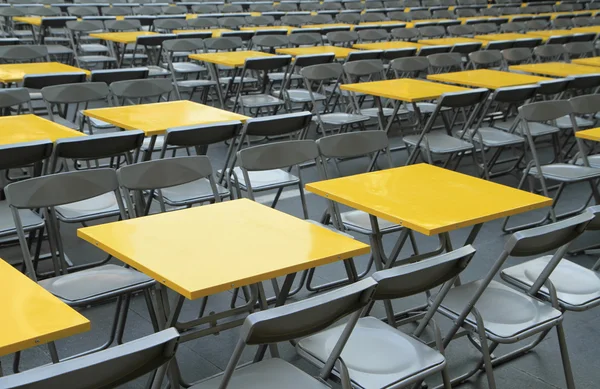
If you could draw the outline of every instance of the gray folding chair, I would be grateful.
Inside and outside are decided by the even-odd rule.
[[[309,94],[315,115],[314,120],[317,124],[317,132],[321,131],[324,135],[327,131],[335,128],[339,128],[339,132],[344,132],[355,126],[364,127],[364,123],[371,119],[368,116],[342,112],[332,112],[336,104],[330,104],[333,98],[345,100],[345,95],[337,92],[343,75],[343,66],[339,63],[331,63],[327,64],[321,64],[304,67],[300,71]],[[317,98],[321,96],[326,96],[326,100],[319,104]],[[329,83],[331,88],[325,88],[324,83]],[[328,94],[327,89],[333,92]]]
[[[480,106],[488,96],[488,89],[474,89],[464,92],[444,93],[437,101],[436,108],[419,134],[403,136],[403,140],[410,152],[407,164],[413,164],[422,150],[425,154],[428,163],[433,164],[433,155],[446,155],[447,158],[443,166],[448,168],[452,160],[456,159],[454,170],[458,167],[463,156],[470,152],[475,164],[475,148],[472,143],[467,142],[458,135],[470,128],[474,122]],[[466,117],[461,130],[454,134],[451,131],[452,126],[445,115],[451,111],[442,112],[442,108],[449,108],[457,111],[462,110]],[[432,130],[438,116],[444,121],[445,130]]]
[[[469,59],[469,63],[473,69],[488,69],[501,70],[504,66],[504,60],[502,54],[499,50],[483,50],[479,51],[476,51],[468,54]]]
[[[389,40],[389,36],[388,32],[384,29],[367,29],[358,31],[359,39],[361,43],[377,42]]]
[[[474,36],[475,32],[474,28],[472,26],[468,25],[460,25],[456,26],[449,26],[447,29],[448,33],[450,36],[461,37],[470,37]]]
[[[529,122],[551,122],[567,116],[571,122],[571,127],[573,131],[570,135],[571,137],[579,130],[573,112],[573,107],[569,101],[563,100],[555,100],[553,101],[544,101],[527,104],[520,107],[517,119],[528,141],[532,156],[524,171],[523,176],[519,184],[519,188],[524,187],[525,181],[529,178],[531,190],[535,190],[535,182],[539,181],[541,187],[540,191],[544,196],[550,197],[550,189],[556,189],[551,208],[544,218],[535,222],[507,228],[509,218],[504,219],[503,230],[509,232],[515,231],[542,224],[548,221],[554,222],[558,219],[581,212],[587,205],[589,198],[583,206],[576,210],[567,212],[556,216],[555,208],[566,185],[581,183],[589,184],[596,203],[600,203],[600,194],[597,187],[598,180],[600,176],[600,169],[590,167],[587,157],[583,152],[583,145],[581,140],[575,137],[576,147],[583,159],[583,166],[567,163],[556,162],[542,165],[538,156],[536,147],[529,126]],[[547,181],[557,182],[559,186],[552,188],[548,187]]]
[[[567,56],[567,53],[564,47],[560,44],[544,44],[546,45],[536,46],[533,50],[534,54],[537,62],[553,62],[566,60]]]
[[[49,62],[48,51],[46,46],[40,45],[14,45],[10,46],[0,46],[0,57],[4,63],[19,63],[42,62]]]
[[[0,387],[7,389],[41,389],[52,388],[73,389],[112,389],[158,369],[158,373],[151,389],[157,389],[161,386],[169,361],[175,357],[179,335],[173,327],[165,330],[92,355],[84,356],[77,359],[35,368],[22,373],[0,378]]]
[[[19,114],[26,113],[33,114],[33,109],[31,103],[31,98],[29,92],[26,88],[6,88],[4,89],[0,89],[0,114],[3,116],[10,116],[13,112],[18,115]]]
[[[369,302],[376,284],[371,278],[359,282],[319,296],[249,315],[240,329],[240,338],[224,373],[210,378],[193,385],[190,389],[226,388],[231,389],[263,389],[267,387],[279,388],[318,389],[330,389],[323,381],[329,377],[335,365],[341,366],[340,370],[346,370],[343,360],[339,357],[359,317],[361,311]],[[326,328],[348,315],[351,315],[342,334],[332,348],[320,373],[318,378],[314,378],[291,364],[277,357],[257,362],[236,368],[246,345],[275,344],[310,335]],[[342,385],[342,389],[352,389],[352,384],[346,376]]]
[[[512,65],[527,64],[533,62],[533,53],[532,49],[528,48],[520,47],[522,48],[510,48],[501,50],[502,55],[507,66]]]
[[[271,93],[276,96],[281,97],[286,101],[286,107],[288,111],[292,111],[295,105],[301,105],[301,110],[311,109],[312,99],[306,85],[302,89],[303,79],[299,72],[303,68],[309,66],[327,63],[332,63],[335,59],[334,53],[328,54],[304,55],[297,56],[289,68],[286,76],[282,83],[281,91],[274,89]],[[328,98],[323,94],[313,93],[313,96],[316,101],[323,101]],[[297,83],[297,87],[293,87],[292,83]]]
[[[466,246],[460,249],[415,263],[376,272],[371,276],[378,284],[372,299],[386,303],[387,323],[371,316],[364,316],[359,319],[340,355],[347,367],[347,372],[336,369],[332,372],[334,376],[343,377],[347,374],[354,388],[391,388],[420,387],[425,378],[438,373],[442,373],[444,389],[451,388],[445,360],[441,335],[432,317],[455,281],[469,263],[475,252],[473,246]],[[403,298],[426,292],[442,285],[418,327],[411,335],[397,329],[397,322],[391,309],[390,300]],[[326,363],[330,347],[343,334],[344,326],[339,325],[300,340],[296,346],[300,355],[319,367]],[[428,346],[419,338],[430,323],[433,329],[437,351]]]
[[[95,32],[101,32],[105,29],[102,21],[82,20],[80,21],[67,21],[66,28],[71,47],[75,55],[75,60],[78,67],[85,68],[95,67],[99,65],[103,68],[110,68],[117,64],[117,59],[109,54],[109,48],[103,44],[97,43],[90,43],[91,38],[89,34]]]
[[[494,23],[479,23],[481,24],[477,24],[473,25],[474,30],[476,35],[489,34],[497,33],[498,32],[498,28],[496,24]]]
[[[586,226],[595,216],[591,213],[585,213],[566,220],[513,234],[507,241],[501,254],[484,278],[451,288],[438,311],[453,321],[452,327],[444,339],[444,347],[449,344],[461,326],[470,332],[468,338],[483,355],[474,369],[452,380],[453,384],[463,382],[484,367],[487,376],[488,384],[491,389],[496,388],[493,367],[513,359],[529,351],[541,342],[552,329],[556,327],[562,363],[568,389],[575,389],[562,323],[563,315],[561,311],[535,297],[542,286],[552,286],[547,282],[551,269],[551,264],[557,263],[566,252],[571,242],[584,232]],[[540,255],[550,251],[554,252],[549,263],[524,294],[493,280],[509,256],[522,257]],[[500,356],[496,355],[492,360],[491,355],[500,344],[511,344],[537,335],[537,339],[530,344]]]
[[[158,200],[161,212],[166,212],[166,206],[190,208],[193,204],[220,202],[222,197],[218,190],[214,177],[212,166],[207,156],[186,156],[148,161],[122,167],[117,171],[118,180],[127,203],[127,207],[131,215],[142,216],[148,215],[150,211],[152,200]],[[144,192],[149,192],[147,200],[137,203],[132,201],[132,197],[139,199],[143,199]]]
[[[5,189],[7,200],[11,209],[19,240],[27,274],[41,286],[71,307],[85,307],[95,303],[110,301],[117,298],[114,317],[108,341],[102,345],[78,355],[84,355],[108,348],[116,340],[118,344],[122,342],[131,293],[144,292],[148,309],[154,318],[154,313],[148,290],[155,285],[155,280],[133,269],[115,264],[107,264],[70,273],[56,214],[56,207],[95,198],[107,193],[112,193],[117,200],[119,212],[122,218],[127,218],[122,200],[119,194],[116,172],[111,169],[95,169],[97,170],[69,172],[33,178],[8,185]],[[54,271],[53,277],[38,281],[36,274],[36,259],[32,258],[29,243],[26,239],[20,210],[39,210],[43,214]],[[54,363],[60,361],[54,343],[49,343],[50,353]]]
[[[430,69],[430,73],[435,74],[439,73],[458,72],[463,70],[463,66],[462,55],[459,53],[438,53],[436,54],[431,54],[426,57],[429,62]]]
[[[595,48],[593,42],[570,42],[563,45],[569,59],[570,60],[580,58],[592,57],[595,56]]]

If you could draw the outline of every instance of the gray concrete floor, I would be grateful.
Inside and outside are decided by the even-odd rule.
[[[495,369],[498,388],[521,388],[544,389],[565,387],[556,335],[554,330],[534,351]],[[600,387],[600,371],[597,367],[599,354],[595,346],[600,341],[600,309],[579,313],[566,313],[565,318],[565,329],[576,382],[579,389],[595,389]],[[218,373],[224,369],[233,350],[239,332],[233,329],[214,336],[210,336],[183,344],[179,348],[177,356],[184,378],[190,382]],[[113,304],[83,308],[82,313],[92,321],[92,331],[56,342],[59,354],[63,357],[87,350],[102,343],[107,335],[112,318]],[[478,252],[462,277],[464,281],[474,280],[483,276],[500,254],[507,237],[501,230],[502,219],[485,223],[474,245]],[[62,231],[67,253],[75,263],[90,262],[104,257],[104,253],[75,236],[77,225],[62,225]],[[135,296],[130,307],[125,339],[130,340],[152,333],[152,328],[143,298]],[[466,339],[462,338],[452,343],[446,353],[451,373],[455,375],[468,369],[479,355]],[[46,346],[41,346],[22,352],[22,368],[27,369],[49,363],[50,357]],[[587,199],[589,186],[579,185],[567,190],[560,208],[574,208]],[[333,264],[317,269],[317,282],[332,281],[343,276],[342,264]],[[313,375],[317,370],[297,356],[290,344],[282,344],[280,348],[283,357]],[[310,217],[318,220],[327,206],[321,197],[307,194]],[[300,199],[292,194],[289,198],[284,198],[278,206],[280,210],[301,217]],[[209,297],[208,311],[217,311],[227,307],[231,298],[231,292]],[[345,174],[363,172],[366,160],[343,161],[341,165]],[[215,168],[220,168],[225,152],[224,146],[215,146],[208,151]],[[478,374],[460,388],[488,388],[487,382],[483,374]],[[19,260],[19,248],[13,246],[0,249],[0,256],[12,262]],[[424,295],[393,302],[397,309],[408,308],[424,301]],[[433,248],[437,245],[437,239],[416,234],[419,247],[422,251]],[[593,255],[582,255],[571,258],[576,262],[590,268],[598,257]],[[464,241],[469,231],[465,229],[451,233],[455,248]],[[199,301],[185,301],[183,315],[191,315],[198,311]],[[598,234],[588,232],[574,246],[591,244],[598,241]],[[207,258],[202,255],[202,237],[198,238],[198,261],[226,261],[226,258]],[[303,169],[303,176],[306,182],[318,180],[314,167]],[[394,165],[401,166],[406,158],[406,150],[393,153]],[[397,233],[385,237],[384,243],[387,251],[392,249],[397,237]],[[514,186],[519,182],[514,176],[505,176],[495,181]],[[542,213],[538,211],[515,218],[515,220],[533,220]],[[125,388],[142,388],[146,380],[140,379],[123,386]],[[9,370],[12,363],[12,356],[0,358],[5,371]],[[435,317],[442,329],[447,329],[450,323],[442,317]],[[368,258],[357,258],[359,268],[364,268]],[[510,258],[504,266],[511,266],[523,260]],[[470,161],[466,161],[460,171],[472,173],[469,167]],[[441,382],[437,376],[426,381],[432,386]],[[250,360],[253,350],[246,350],[243,360]],[[377,305],[374,314],[383,315],[383,308]],[[308,297],[309,293],[302,291],[296,298]],[[498,356],[509,349],[500,347],[497,351]],[[366,236],[355,235],[357,239],[367,242]],[[409,247],[401,254],[410,255]],[[262,197],[258,200],[269,201],[268,197]],[[266,284],[268,294],[271,288]],[[410,330],[410,325],[402,330]]]

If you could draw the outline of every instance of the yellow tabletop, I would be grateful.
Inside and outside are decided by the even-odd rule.
[[[14,22],[18,22],[37,26],[41,26],[42,18],[40,17],[30,17],[24,16],[26,17],[13,17]]]
[[[256,31],[275,30],[286,30],[289,34],[292,30],[297,29],[297,27],[287,26],[282,25],[278,26],[262,26],[244,27],[240,27],[240,30],[245,31]]]
[[[576,59],[571,60],[572,63],[580,65],[583,65],[595,67],[600,67],[600,57],[592,57],[588,58],[584,58]]]
[[[307,184],[306,189],[311,192],[337,202],[403,226],[429,236],[451,231],[496,219],[552,205],[552,199],[431,165],[427,164],[418,164],[374,172]]]
[[[574,35],[574,32],[571,30],[560,29],[562,30],[549,30],[529,31],[525,34],[528,35],[536,37],[542,37],[544,41],[553,36],[567,36]]]
[[[236,51],[234,52],[224,52],[206,53],[192,54],[188,57],[195,60],[226,66],[237,67],[242,67],[245,63],[246,59],[268,57],[273,56],[273,54],[266,53],[258,51]]]
[[[360,22],[359,25],[364,26],[377,26],[396,25],[406,25],[407,22],[403,21],[393,20],[389,20],[389,21],[369,22]]]
[[[487,45],[487,41],[483,40],[479,40],[470,38],[456,37],[451,38],[427,39],[422,39],[417,42],[424,45],[450,45],[450,46],[458,44],[469,43],[478,43],[483,46]]]
[[[0,308],[3,318],[0,322],[0,357],[9,354],[90,330],[90,324],[89,320],[48,292],[5,261],[0,259],[0,294],[2,298],[0,302]]]
[[[484,69],[428,75],[427,78],[430,80],[466,86],[482,88],[495,89],[499,88],[533,84],[551,80],[550,78],[501,71]]]
[[[479,40],[496,41],[503,41],[523,39],[530,39],[534,37],[525,34],[513,33],[499,33],[497,34],[476,35],[474,38]]]
[[[572,32],[577,33],[596,33],[596,34],[600,33],[600,26],[588,26],[586,27],[579,27],[571,29]]]
[[[584,130],[575,132],[576,137],[583,139],[590,140],[598,142],[600,142],[600,128],[594,128],[592,129]]]
[[[230,32],[233,30],[227,29],[222,29],[218,28],[220,29],[194,29],[174,30],[173,33],[176,34],[192,33],[197,32],[212,32],[212,37],[220,37],[223,32]]]
[[[133,31],[131,32],[111,32],[93,33],[89,36],[100,39],[113,42],[125,44],[132,44],[136,42],[138,36],[158,35],[156,32],[144,31]]]
[[[462,23],[460,24],[466,24],[466,22],[473,20],[486,20],[491,19],[494,17],[486,16],[476,16],[474,17],[458,17],[457,20],[458,20]]]
[[[27,114],[25,115],[20,115],[0,117],[0,145],[6,145],[27,142],[46,140],[54,142],[59,139],[86,136],[82,133],[33,114]]]
[[[559,77],[566,77],[574,75],[593,74],[600,73],[600,69],[590,66],[558,62],[549,62],[547,63],[530,64],[520,65],[513,65],[509,67],[509,69],[523,72]]]
[[[13,64],[6,64],[0,65],[0,82],[6,83],[21,82],[26,75],[37,75],[63,73],[84,73],[89,74],[91,73],[87,70],[56,62],[35,62],[37,63]]]
[[[246,121],[248,117],[220,109],[186,100],[118,107],[114,107],[84,110],[84,115],[106,122],[126,130],[132,130],[136,129],[143,130],[148,136],[160,134],[170,128],[184,126],[215,123],[235,120]]]
[[[354,44],[354,48],[358,49],[369,50],[385,50],[394,49],[415,48],[420,49],[423,45],[416,43],[412,42],[398,41],[385,41],[387,42],[364,43]]]
[[[226,202],[79,229],[78,236],[151,277],[189,299],[195,299],[243,286],[368,253],[369,246],[353,239],[247,199]]]
[[[405,27],[408,28],[415,28],[413,27],[417,24],[423,23],[440,22],[445,21],[449,21],[452,19],[446,19],[441,18],[437,19],[432,19],[414,20],[412,21],[407,23]]]
[[[381,97],[407,102],[414,102],[437,99],[444,93],[457,92],[465,91],[470,89],[461,87],[439,83],[422,80],[404,78],[399,79],[349,84],[340,85],[340,89]]]
[[[304,55],[316,54],[333,53],[337,59],[345,58],[352,52],[357,50],[348,48],[333,46],[313,46],[311,47],[306,47],[288,48],[276,49],[276,52],[280,54],[285,54],[293,56]]]
[[[321,29],[325,28],[342,27],[348,27],[353,29],[354,25],[342,23],[332,23],[328,24],[314,24],[304,25],[300,27],[302,28],[306,28]]]

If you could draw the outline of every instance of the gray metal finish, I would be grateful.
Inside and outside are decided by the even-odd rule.
[[[469,60],[471,64],[474,69],[487,68],[499,68],[503,67],[503,58],[502,53],[498,50],[483,50],[479,51],[476,51],[468,54]]]

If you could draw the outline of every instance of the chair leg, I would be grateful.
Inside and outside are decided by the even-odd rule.
[[[575,389],[575,386],[573,374],[569,357],[568,352],[567,345],[565,337],[564,330],[562,322],[556,326],[561,356],[565,377],[567,389]]]
[[[493,370],[490,351],[487,338],[485,333],[485,329],[484,325],[483,320],[477,309],[473,306],[471,313],[476,317],[478,331],[481,345],[481,350],[485,369],[488,382],[489,389],[496,389],[496,385]]]

